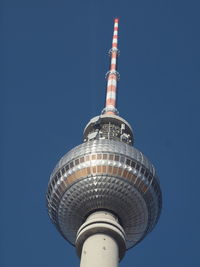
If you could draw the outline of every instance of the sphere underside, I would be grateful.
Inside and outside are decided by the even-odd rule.
[[[126,234],[126,245],[127,249],[133,246],[145,237],[145,235],[153,229],[159,217],[162,203],[160,187],[155,173],[155,169],[143,154],[134,148],[121,142],[110,140],[97,140],[84,143],[74,148],[61,159],[54,170],[51,176],[48,188],[47,199],[49,214],[52,220],[65,239],[74,245],[77,231],[90,213],[97,210],[108,210],[116,214]]]

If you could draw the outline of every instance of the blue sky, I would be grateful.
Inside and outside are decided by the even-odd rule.
[[[119,71],[121,76],[118,93],[118,111],[133,126],[136,140],[135,146],[143,152],[157,168],[163,193],[163,210],[158,224],[152,233],[148,235],[144,241],[128,252],[119,267],[142,267],[146,266],[161,267],[199,267],[199,227],[200,223],[199,204],[199,196],[200,178],[197,168],[199,164],[199,144],[200,128],[199,123],[200,73],[200,37],[199,33],[200,19],[199,13],[200,5],[199,1],[160,0],[114,1],[80,0],[52,1],[43,0],[15,1],[3,0],[1,4],[1,43],[3,78],[1,82],[1,109],[2,119],[1,142],[1,183],[0,192],[1,210],[0,231],[1,236],[0,263],[2,267],[21,266],[38,267],[49,266],[80,266],[74,248],[59,235],[47,216],[45,204],[45,193],[50,173],[61,156],[73,147],[82,142],[82,131],[90,118],[100,113],[104,104],[106,82],[104,77],[109,67],[109,58],[106,53],[110,50],[114,16],[120,17],[119,32],[119,48],[121,52],[119,60]]]

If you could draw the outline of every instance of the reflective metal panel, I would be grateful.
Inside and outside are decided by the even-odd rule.
[[[153,229],[160,215],[162,200],[159,184],[154,167],[142,153],[133,147],[122,142],[111,140],[105,140],[101,139],[87,142],[76,147],[63,156],[56,166],[50,178],[49,186],[47,194],[47,203],[50,217],[65,239],[74,244],[77,231],[88,215],[95,210],[102,209],[110,210],[117,215],[123,227],[126,234],[126,243],[127,249],[133,246],[145,237],[145,235]]]

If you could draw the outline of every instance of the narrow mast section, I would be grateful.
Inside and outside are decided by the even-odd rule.
[[[119,74],[117,71],[117,59],[119,54],[118,45],[118,22],[119,22],[118,18],[114,18],[114,29],[112,41],[112,48],[108,51],[111,57],[110,68],[106,75],[107,80],[107,85],[105,106],[103,110],[101,115],[96,117],[92,118],[86,126],[84,132],[84,139],[83,137],[84,142],[95,140],[104,139],[119,141],[123,142],[129,145],[133,145],[134,141],[133,132],[131,127],[127,121],[122,118],[118,116],[118,111],[116,107],[117,89],[117,82],[119,78]]]
[[[110,70],[107,72],[106,77],[108,81],[107,82],[107,87],[106,100],[105,107],[102,112],[102,114],[118,115],[118,112],[116,108],[116,100],[117,94],[116,96],[117,86],[117,81],[119,78],[119,74],[117,71],[117,58],[119,54],[119,51],[117,47],[118,43],[118,22],[119,22],[118,18],[115,18],[114,23],[114,29],[112,43],[112,47],[109,52],[111,59]]]

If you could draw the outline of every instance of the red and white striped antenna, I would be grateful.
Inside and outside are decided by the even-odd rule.
[[[112,43],[112,47],[109,52],[109,53],[111,57],[110,70],[106,73],[107,83],[106,100],[105,107],[102,112],[104,114],[109,114],[114,115],[118,114],[118,112],[116,108],[116,100],[117,82],[119,79],[119,74],[117,71],[117,58],[119,54],[119,51],[117,46],[118,44],[118,24],[119,20],[120,19],[116,18],[114,20],[114,29]]]

